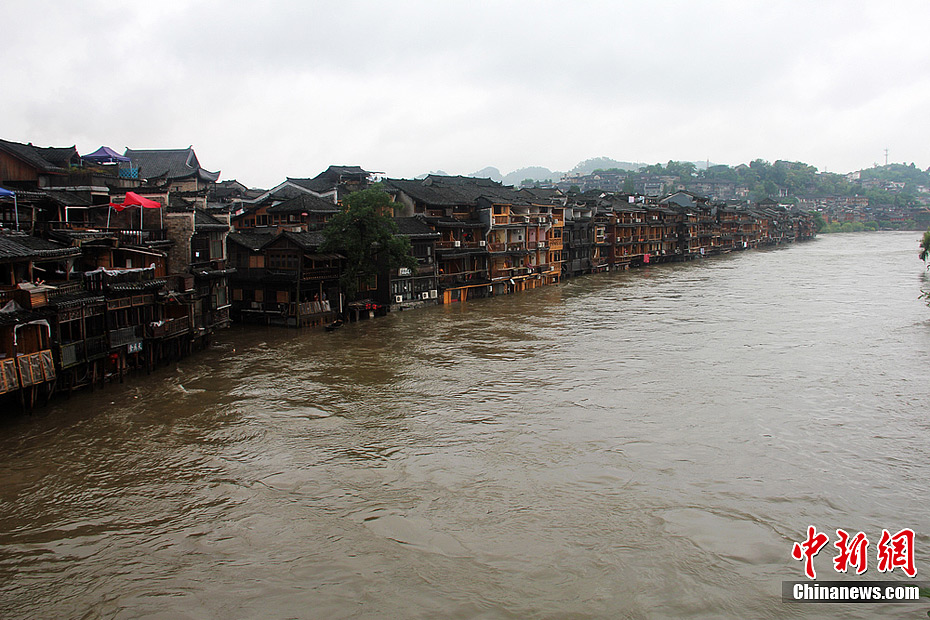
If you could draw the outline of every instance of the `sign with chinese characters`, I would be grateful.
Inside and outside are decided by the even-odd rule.
[[[914,560],[914,530],[905,528],[892,535],[884,528],[875,549],[877,564],[877,571],[889,574],[899,568],[908,577],[916,577],[917,572]],[[860,575],[868,571],[868,548],[871,543],[865,533],[859,532],[852,536],[842,529],[836,529],[837,539],[833,545],[838,551],[833,560],[834,570],[838,573],[848,573],[851,569],[855,569],[855,574]],[[804,562],[804,573],[810,579],[817,579],[812,559],[829,543],[829,536],[816,530],[815,526],[808,526],[806,539],[802,542],[795,542],[792,548],[792,558]]]

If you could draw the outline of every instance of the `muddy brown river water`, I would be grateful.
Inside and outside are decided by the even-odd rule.
[[[145,377],[55,402],[32,416],[7,416],[0,425],[0,618],[661,618],[924,617],[929,605],[796,605],[781,602],[781,581],[803,579],[803,566],[790,555],[810,524],[834,538],[837,527],[872,539],[868,579],[906,579],[900,572],[878,574],[873,549],[882,530],[914,529],[918,580],[930,576],[930,309],[917,297],[930,281],[916,254],[919,233],[824,235],[813,242],[577,279],[521,294],[397,314],[348,326],[336,332],[233,328],[220,333],[213,348]],[[815,559],[820,579],[846,579],[832,570],[832,548]]]

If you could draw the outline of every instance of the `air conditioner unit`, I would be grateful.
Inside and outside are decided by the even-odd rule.
[[[457,240],[455,241],[454,242],[454,247],[457,248],[461,247],[461,241]]]
[[[433,289],[429,291],[429,294],[430,298],[435,299],[438,297],[438,291],[435,289]]]
[[[401,295],[395,295],[395,303],[399,303],[398,304],[403,302],[403,296]]]
[[[481,240],[480,242],[479,240],[479,247],[486,247],[486,242],[485,240]]]
[[[421,293],[421,299],[425,300],[429,299],[429,293],[425,291]]]

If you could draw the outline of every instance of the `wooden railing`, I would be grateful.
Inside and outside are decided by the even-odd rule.
[[[129,326],[127,327],[110,330],[108,336],[110,349],[121,347],[140,340],[139,329],[140,331],[140,326]]]
[[[43,350],[38,352],[16,356],[16,364],[19,376],[19,386],[24,387],[53,380],[55,377],[55,369],[53,357],[51,350]]]
[[[107,335],[102,335],[90,337],[86,339],[85,355],[87,360],[93,360],[107,354],[109,350],[109,341]]]
[[[147,338],[168,338],[187,333],[190,331],[190,318],[185,316],[171,319],[167,319],[146,325],[145,332]]]
[[[67,368],[75,365],[85,360],[84,341],[78,341],[71,343],[59,345],[59,354],[60,364],[62,368]]]
[[[291,303],[289,311],[290,316],[301,316],[303,317],[315,315],[324,315],[332,312],[330,301],[310,301],[297,304]]]
[[[0,393],[6,393],[20,388],[19,375],[17,369],[17,363],[16,358],[9,358],[5,359],[0,359]]]
[[[336,267],[320,267],[322,268],[304,269],[302,272],[302,279],[306,281],[311,281],[340,278],[340,269]]]

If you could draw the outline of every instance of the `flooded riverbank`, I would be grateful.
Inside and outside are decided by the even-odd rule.
[[[214,348],[137,381],[61,401],[30,417],[7,420],[0,429],[0,575],[0,615],[7,617],[490,617],[875,617],[914,617],[914,606],[792,606],[780,602],[781,581],[803,579],[802,564],[790,559],[791,543],[802,540],[808,525],[866,533],[876,541],[882,529],[915,528],[919,579],[926,570],[929,452],[926,401],[930,375],[930,309],[916,297],[929,283],[916,253],[917,233],[833,235],[782,248],[586,277],[527,293],[403,313],[347,326],[337,332],[233,329],[221,333]],[[817,558],[818,573],[830,574],[832,549]]]

